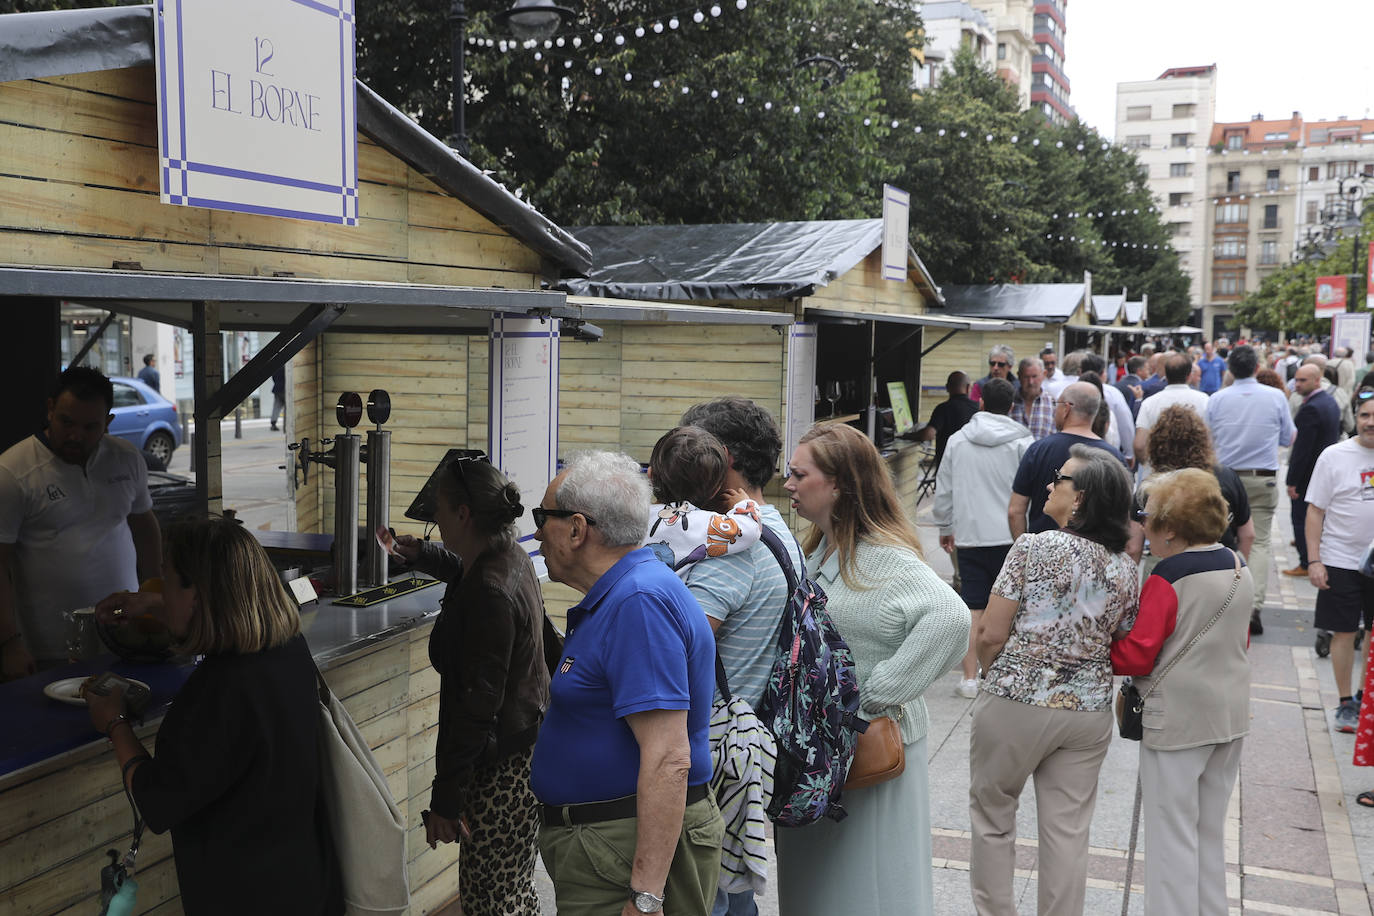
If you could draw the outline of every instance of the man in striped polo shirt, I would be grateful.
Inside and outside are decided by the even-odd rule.
[[[772,666],[777,637],[789,593],[784,573],[766,544],[760,542],[740,553],[713,558],[692,568],[686,583],[705,613],[715,633],[717,646],[732,693],[757,708]],[[765,409],[745,398],[721,398],[693,406],[682,415],[681,424],[700,427],[715,435],[726,448],[730,466],[723,486],[742,489],[760,506],[761,520],[788,548],[798,571],[805,569],[805,558],[778,510],[764,501],[763,490],[775,475],[783,443],[777,424]],[[719,892],[711,916],[752,916],[758,912],[752,891],[727,894]]]

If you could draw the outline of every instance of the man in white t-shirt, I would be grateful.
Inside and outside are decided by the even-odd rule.
[[[109,380],[95,369],[76,367],[63,372],[48,405],[48,427],[0,454],[0,680],[14,679],[68,659],[63,612],[92,605],[116,590],[136,590],[141,577],[155,576],[161,562],[160,528],[152,510],[144,458],[130,442],[105,434],[112,416],[113,388]]]
[[[1334,715],[1337,731],[1355,733],[1359,716],[1359,704],[1354,700],[1351,680],[1356,632],[1362,624],[1368,629],[1374,622],[1374,580],[1358,572],[1364,554],[1374,537],[1374,395],[1359,398],[1356,419],[1357,437],[1327,447],[1318,458],[1305,494],[1308,505],[1305,529],[1308,543],[1308,579],[1318,590],[1315,614],[1315,627],[1333,632],[1330,653],[1340,704]]]
[[[1188,380],[1194,368],[1191,359],[1184,353],[1170,353],[1164,360],[1164,371],[1166,386],[1156,394],[1142,401],[1136,419],[1136,429],[1134,447],[1137,463],[1143,465],[1147,460],[1149,432],[1163,410],[1171,406],[1180,404],[1193,408],[1202,418],[1206,415],[1208,395],[1188,386]]]

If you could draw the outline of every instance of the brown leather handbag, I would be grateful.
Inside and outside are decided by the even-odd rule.
[[[870,720],[866,731],[859,735],[855,753],[844,789],[848,790],[859,789],[896,778],[904,771],[905,758],[899,723],[891,717],[883,716]]]

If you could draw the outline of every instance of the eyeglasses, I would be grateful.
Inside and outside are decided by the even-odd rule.
[[[1005,361],[1001,361],[989,360],[989,366],[997,368],[1009,368],[1010,363]]]
[[[1060,406],[1074,407],[1074,402],[1062,397],[1053,400],[1053,406],[1057,407]]]
[[[594,519],[578,511],[561,509],[545,509],[541,507],[536,507],[530,510],[537,529],[543,528],[549,518],[569,518],[575,515],[581,515],[588,525],[596,525]]]
[[[1063,474],[1057,470],[1054,474],[1053,484],[1057,486],[1059,482],[1066,481],[1073,482],[1073,476]]]

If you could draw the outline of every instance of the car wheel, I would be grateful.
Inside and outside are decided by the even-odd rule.
[[[165,465],[169,464],[175,447],[175,443],[171,435],[167,431],[159,430],[150,435],[144,446],[144,450],[150,453],[161,461]]]

